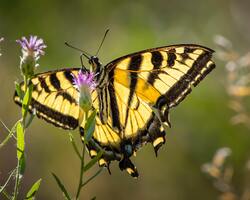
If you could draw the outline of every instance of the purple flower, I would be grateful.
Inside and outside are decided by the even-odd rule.
[[[79,98],[79,102],[78,102],[81,108],[86,112],[91,109],[92,105],[91,92],[96,88],[96,84],[94,80],[94,78],[95,74],[92,72],[84,72],[81,70],[80,69],[76,78],[76,76],[72,74],[73,76],[73,85],[78,89],[80,93]]]
[[[37,59],[42,55],[43,55],[46,53],[42,50],[47,47],[44,43],[43,39],[39,38],[36,36],[30,36],[29,41],[26,37],[22,37],[20,40],[16,40],[17,43],[22,47],[22,51],[25,52],[30,55],[34,55]]]
[[[96,88],[96,84],[94,80],[94,76],[95,76],[93,72],[84,72],[81,70],[79,70],[78,75],[76,78],[73,74],[74,77],[73,82],[73,84],[80,90],[81,87],[86,85],[91,91],[95,89]]]
[[[40,57],[40,56],[45,54],[44,49],[45,48],[47,47],[44,43],[43,39],[39,38],[36,36],[30,36],[30,37],[28,40],[26,37],[22,37],[20,40],[16,40],[17,43],[20,44],[20,45],[22,49],[22,56],[19,58],[21,58],[20,67],[23,75],[30,77],[34,74],[34,69],[40,65],[37,62]]]

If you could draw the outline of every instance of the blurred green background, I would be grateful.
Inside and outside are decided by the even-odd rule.
[[[201,1],[195,0],[183,1],[179,0],[97,1],[72,1],[46,0],[40,1],[26,0],[20,1],[16,0],[8,1],[0,0],[0,35],[6,39],[1,45],[0,70],[1,94],[0,117],[10,128],[20,116],[20,109],[13,103],[14,81],[20,79],[19,63],[20,49],[15,40],[23,36],[36,35],[44,39],[47,46],[46,55],[41,58],[38,72],[68,67],[80,66],[79,53],[65,46],[63,42],[68,41],[94,55],[105,30],[110,27],[110,32],[99,55],[102,62],[106,63],[119,56],[148,48],[179,43],[194,43],[204,45],[216,50],[216,45],[212,42],[215,35],[220,34],[230,39],[238,51],[243,53],[249,50],[250,37],[249,14],[250,4],[249,0],[219,0]],[[171,200],[188,199],[200,199],[207,200],[216,199],[218,195],[211,182],[205,174],[201,172],[201,165],[211,160],[215,151],[221,147],[226,146],[232,149],[231,161],[235,170],[234,182],[239,190],[243,186],[244,166],[250,155],[250,134],[248,129],[241,125],[233,126],[230,122],[233,113],[228,107],[228,96],[225,90],[226,79],[224,63],[215,58],[217,67],[178,107],[171,110],[171,117],[172,127],[168,132],[166,144],[160,151],[156,159],[151,145],[144,146],[134,159],[140,174],[139,180],[134,180],[124,172],[120,172],[116,162],[111,165],[112,176],[106,170],[82,191],[82,199],[89,199],[95,195],[98,199],[167,199]],[[23,181],[22,192],[26,193],[31,184],[39,178],[43,178],[37,199],[64,199],[51,174],[52,171],[61,178],[70,192],[74,193],[78,183],[79,161],[75,154],[69,141],[67,132],[52,126],[43,121],[36,119],[29,128],[26,137],[26,145],[27,167]],[[0,183],[2,184],[10,172],[16,165],[16,155],[15,142],[11,141],[8,145],[0,150]],[[6,130],[0,125],[0,139],[7,135]],[[74,132],[80,147],[78,133]]]

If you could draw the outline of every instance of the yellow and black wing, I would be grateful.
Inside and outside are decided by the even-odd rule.
[[[192,86],[196,86],[215,66],[214,62],[211,60],[213,51],[208,48],[196,45],[176,45],[146,50],[119,58],[105,66],[108,76],[108,85],[101,100],[108,101],[109,117],[106,123],[97,122],[95,140],[99,145],[103,147],[112,155],[121,155],[120,168],[125,169],[133,176],[138,176],[138,173],[129,158],[134,153],[144,144],[151,142],[157,155],[158,150],[165,142],[165,133],[166,127],[170,127],[170,123],[168,117],[170,108],[175,106],[181,102],[192,89]],[[108,163],[110,159],[104,158],[103,163]],[[93,149],[93,155],[97,154]]]
[[[135,93],[141,97],[147,103],[153,105],[162,98],[169,108],[175,106],[182,101],[191,90],[191,85],[196,86],[215,66],[214,62],[211,59],[214,51],[208,48],[198,45],[184,44],[182,45],[176,45],[150,49],[122,57],[117,59],[106,66],[110,74],[110,80],[113,76],[115,82],[119,82],[126,87],[130,88],[131,96]]]
[[[79,93],[73,85],[73,75],[71,74],[77,75],[79,70],[78,67],[74,69],[65,69],[47,72],[38,74],[33,78],[31,80],[33,87],[32,97],[29,110],[36,113],[37,116],[58,127],[66,129],[75,129],[78,125],[79,109],[77,101],[79,97]],[[15,91],[14,100],[15,102],[20,105],[22,104],[21,100]],[[21,89],[24,90],[24,86],[25,85],[21,84]]]

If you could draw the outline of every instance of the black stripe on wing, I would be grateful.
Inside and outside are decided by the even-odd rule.
[[[177,84],[174,85],[163,95],[158,100],[162,101],[164,99],[166,104],[171,107],[177,105],[185,98],[187,94],[191,92],[191,85],[192,85],[196,86],[211,70],[215,68],[215,64],[213,63],[206,67],[206,64],[211,60],[212,54],[211,52],[205,52],[199,56],[192,66],[187,72],[186,74],[182,76],[180,80],[175,83]],[[203,68],[207,68],[204,70],[206,71],[200,72],[204,69]],[[199,77],[198,79],[196,78]]]
[[[30,105],[29,112],[32,113],[35,111],[38,118],[41,118],[50,123],[58,127],[60,127],[64,129],[76,129],[74,128],[78,127],[78,120],[71,116],[65,115],[46,106],[33,99],[32,98]],[[19,105],[19,106],[23,106],[22,105],[16,91],[15,91],[14,98],[15,103]]]
[[[128,97],[126,113],[125,120],[125,126],[124,124],[125,128],[127,123],[129,112],[129,108],[131,104],[135,91],[137,82],[138,76],[137,72],[129,72],[130,74],[130,92]],[[140,68],[143,57],[139,54],[132,57],[131,58],[130,62],[128,66],[128,70],[138,71]]]
[[[112,127],[117,129],[119,132],[123,129],[122,128],[120,120],[120,112],[118,106],[116,97],[114,88],[113,87],[113,83],[114,79],[111,79],[109,85],[108,84],[108,89],[110,100],[110,105],[109,105],[111,109],[111,113]],[[109,74],[112,76],[113,76],[113,74]]]
[[[163,58],[162,54],[158,51],[151,52],[152,55],[151,60],[151,61],[153,65],[154,66],[152,71],[148,77],[147,81],[150,85],[154,85],[153,84],[158,77],[159,72],[156,70],[160,69],[160,68],[162,64]]]
[[[52,73],[49,78],[50,78],[50,82],[53,87],[57,90],[61,90],[63,88],[61,88],[59,79],[57,77],[56,73]]]

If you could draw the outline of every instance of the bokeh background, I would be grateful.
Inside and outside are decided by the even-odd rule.
[[[21,80],[19,68],[20,47],[14,41],[22,36],[37,35],[43,38],[47,44],[46,55],[41,58],[37,72],[41,72],[60,68],[80,66],[79,53],[65,46],[63,42],[67,41],[93,54],[95,53],[105,30],[110,27],[110,32],[99,55],[102,62],[106,63],[119,56],[147,48],[180,43],[194,43],[204,45],[216,50],[217,46],[213,40],[215,35],[219,34],[225,36],[232,42],[234,49],[243,54],[249,50],[250,36],[250,2],[246,0],[213,0],[205,1],[193,0],[185,1],[177,0],[99,1],[87,1],[45,0],[41,1],[25,0],[21,1],[15,0],[10,1],[0,0],[0,37],[4,37],[5,41],[1,43],[0,72],[1,95],[0,106],[0,119],[10,128],[20,116],[20,109],[13,103],[14,81]],[[89,199],[95,195],[98,199],[167,199],[171,200],[188,199],[198,199],[209,200],[218,198],[219,192],[214,186],[211,178],[201,171],[202,164],[210,161],[218,148],[225,146],[231,148],[232,152],[230,163],[234,169],[234,175],[232,181],[236,191],[242,192],[245,187],[245,165],[250,156],[250,129],[243,125],[233,125],[230,120],[234,113],[228,106],[230,98],[226,91],[227,77],[225,63],[215,57],[217,68],[177,107],[171,110],[171,116],[172,128],[168,131],[166,145],[160,150],[158,158],[155,158],[152,146],[148,145],[139,151],[134,160],[140,172],[139,180],[135,180],[125,173],[120,171],[116,162],[111,165],[112,176],[105,171],[82,190],[82,199]],[[22,184],[22,194],[26,193],[29,188],[38,178],[42,178],[42,183],[36,199],[63,199],[61,192],[51,174],[52,171],[59,176],[70,192],[75,193],[78,181],[80,163],[72,148],[66,131],[54,127],[36,118],[26,133],[26,145],[27,167]],[[16,165],[16,154],[14,139],[0,150],[0,184],[3,184],[9,173]],[[8,133],[0,124],[0,136],[1,142]],[[80,147],[78,132],[74,133]],[[96,167],[89,173],[94,173]]]

